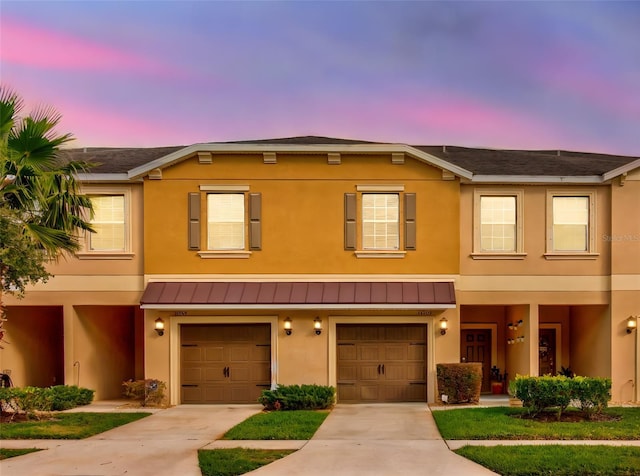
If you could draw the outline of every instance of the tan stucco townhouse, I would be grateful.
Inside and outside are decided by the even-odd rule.
[[[517,151],[377,143],[315,137],[294,138],[145,149],[88,149],[68,151],[64,154],[100,164],[81,178],[84,191],[94,199],[96,234],[84,237],[84,251],[51,266],[56,278],[30,289],[23,300],[2,296],[8,306],[7,343],[0,353],[0,369],[10,371],[14,384],[45,386],[66,383],[95,389],[97,399],[118,399],[124,379],[157,378],[166,382],[170,403],[254,403],[261,390],[277,384],[313,383],[336,386],[339,402],[377,402],[436,401],[436,363],[483,361],[485,393],[491,391],[492,367],[502,376],[553,374],[569,368],[578,375],[611,377],[613,402],[639,401],[638,332],[629,327],[640,317],[640,158],[559,151]]]

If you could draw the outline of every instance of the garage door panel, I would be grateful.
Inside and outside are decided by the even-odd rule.
[[[401,364],[385,364],[384,373],[384,378],[386,382],[398,381],[407,382],[407,370],[405,366]]]
[[[182,362],[198,362],[203,360],[202,349],[195,347],[182,347],[181,354]]]
[[[255,403],[263,388],[269,388],[271,383],[271,326],[267,324],[256,324],[220,325],[216,324],[200,325],[183,324],[181,328],[181,367],[182,403]]]
[[[362,365],[358,367],[357,379],[361,381],[374,380],[378,380],[379,376],[380,376],[378,364],[365,364],[367,365]]]
[[[359,386],[359,394],[358,396],[360,401],[365,402],[376,402],[381,400],[380,389],[382,388],[378,385],[369,385],[365,384]]]
[[[406,343],[401,343],[397,344],[388,344],[384,346],[384,355],[383,359],[387,362],[392,361],[406,361],[408,352],[407,351],[408,347]]]
[[[338,393],[340,396],[340,400],[345,402],[358,401],[357,387],[356,387],[355,383],[338,383],[337,388]]]
[[[355,344],[338,344],[337,355],[338,360],[344,361],[357,360],[357,349]]]
[[[209,402],[218,402],[226,400],[225,390],[225,386],[221,385],[204,385],[204,391],[203,400]]]
[[[337,336],[337,377],[338,397],[340,402],[385,402],[426,401],[426,325],[402,324],[377,324],[373,325],[345,324],[338,324],[336,328]]]
[[[250,380],[251,381],[270,386],[271,367],[269,362],[257,365],[250,366],[251,374]]]
[[[426,344],[422,343],[410,343],[407,349],[407,360],[418,361],[424,361],[425,352],[426,348]]]
[[[350,365],[344,364],[338,367],[338,372],[338,376],[337,374],[338,381],[347,380],[353,381],[357,380],[358,376],[358,365]]]
[[[202,368],[198,367],[193,368],[183,368],[182,377],[184,383],[190,384],[202,380]]]
[[[229,349],[229,362],[249,362],[251,359],[251,346],[247,344],[248,345],[231,345]]]
[[[381,354],[381,350],[378,345],[370,344],[359,344],[357,348],[358,348],[358,360],[363,361],[369,361],[374,360],[377,362],[382,358]]]
[[[426,366],[421,363],[417,364],[413,363],[408,363],[406,366],[406,376],[409,381],[422,381],[426,380]]]
[[[182,389],[181,402],[186,403],[199,403],[203,397],[202,392],[200,388],[196,386],[191,387],[187,386],[183,386]]]
[[[220,362],[224,360],[224,348],[221,346],[208,346],[204,348],[204,361],[209,362]]]
[[[271,348],[270,344],[266,345],[257,344],[251,347],[251,360],[255,362],[261,361],[266,362],[270,361],[271,353]]]
[[[220,382],[224,381],[225,377],[224,366],[215,366],[213,367],[208,367],[204,368],[204,373],[202,381],[207,382]]]

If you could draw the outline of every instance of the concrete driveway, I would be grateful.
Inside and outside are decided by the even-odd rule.
[[[258,475],[303,475],[308,476],[333,474],[342,476],[359,475],[455,475],[476,476],[494,474],[486,469],[451,452],[439,434],[429,408],[425,403],[409,404],[337,405],[310,441],[264,441],[256,442],[234,441],[216,441],[230,428],[263,409],[260,405],[183,405],[158,412],[151,416],[84,440],[73,441],[45,440],[0,441],[0,446],[7,448],[47,448],[40,452],[0,461],[0,475],[23,476],[73,475],[94,476],[130,475],[137,476],[201,476],[197,459],[197,450],[203,448],[240,447],[292,449],[301,448],[297,452],[250,473]],[[91,406],[83,408],[90,411]]]
[[[147,475],[186,476],[201,476],[197,458],[197,450],[223,435],[230,428],[254,414],[263,410],[261,405],[183,405],[161,411],[139,421],[122,426],[84,440],[65,441],[55,440],[44,440],[0,441],[0,446],[7,448],[49,448],[43,451],[0,461],[0,476],[95,475],[109,476],[120,475],[143,476]]]
[[[475,476],[496,474],[451,452],[440,436],[428,406],[423,404],[374,404],[337,405],[311,440],[297,452],[248,474],[261,476],[274,475],[324,475],[333,474],[342,476],[363,475],[449,475]]]

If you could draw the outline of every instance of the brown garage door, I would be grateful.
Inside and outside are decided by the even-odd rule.
[[[426,325],[357,325],[345,324],[337,326],[337,374],[338,400],[343,403],[370,402],[399,402],[426,401]]]
[[[271,350],[270,325],[266,324],[244,325],[181,325],[181,403],[255,403],[262,390],[269,387],[271,382],[270,365]]]

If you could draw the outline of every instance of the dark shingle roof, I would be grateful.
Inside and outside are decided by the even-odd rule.
[[[620,156],[601,154],[564,151],[552,151],[502,150],[448,146],[413,146],[415,148],[470,171],[475,175],[546,176],[593,176],[600,175],[639,159],[638,157]]]
[[[95,148],[73,149],[65,149],[59,152],[59,157],[63,160],[71,160],[89,162],[96,165],[89,170],[89,173],[125,173],[134,168],[145,164],[183,148],[185,146],[175,146],[171,147],[145,148]]]
[[[565,151],[535,150],[506,150],[449,146],[410,146],[416,149],[422,151],[477,175],[520,176],[598,176],[640,159],[636,157]],[[60,155],[63,160],[82,160],[97,164],[89,173],[124,173],[184,148],[185,146],[150,148],[99,148],[69,149],[61,151]],[[222,142],[209,144],[281,145],[301,146],[318,145],[386,145],[387,143],[313,136]]]

